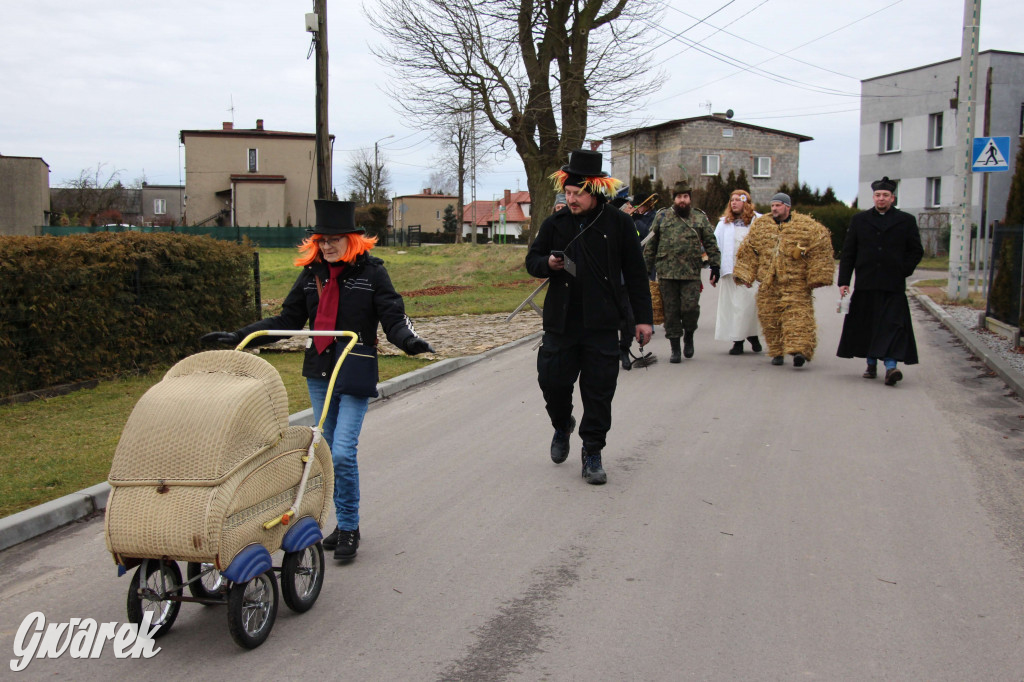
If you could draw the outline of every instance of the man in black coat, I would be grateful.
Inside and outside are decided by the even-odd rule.
[[[606,202],[621,183],[601,171],[602,158],[599,152],[580,150],[572,152],[569,163],[553,175],[558,193],[564,190],[568,208],[546,218],[526,256],[526,268],[533,276],[550,278],[543,309],[543,339],[537,358],[538,379],[554,431],[549,455],[555,463],[565,462],[569,452],[569,437],[577,422],[572,416],[572,392],[578,378],[583,406],[579,432],[582,440],[582,476],[590,484],[604,484],[607,476],[602,467],[602,453],[611,424],[611,405],[616,386],[619,362],[618,332],[626,313],[624,302],[627,298],[636,316],[636,338],[641,347],[651,340],[653,318],[649,288],[640,246],[631,218]]]
[[[838,279],[841,298],[849,294],[852,274],[856,273],[856,285],[844,323],[837,355],[844,358],[861,357],[867,359],[867,367],[862,376],[871,380],[877,377],[877,360],[882,357],[885,368],[885,386],[895,386],[903,377],[896,363],[917,364],[918,358],[906,292],[906,278],[912,274],[923,256],[923,249],[917,224],[913,215],[894,208],[896,184],[887,177],[872,183],[874,208],[857,214],[851,220],[841,255]]]

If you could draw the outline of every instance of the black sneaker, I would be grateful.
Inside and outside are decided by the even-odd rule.
[[[744,353],[743,344],[743,340],[739,341],[734,341],[733,346],[728,352],[728,354],[733,355],[738,355]]]
[[[560,430],[556,429],[551,442],[550,453],[551,460],[556,464],[564,462],[568,456],[570,448],[569,439],[576,425],[576,419],[570,416],[568,428],[564,430]]]
[[[762,351],[762,347],[757,336],[751,336],[746,339],[750,342],[752,352],[759,353]]]
[[[795,353],[793,359],[793,366],[796,368],[802,367],[805,364],[806,360],[805,356],[800,353]]]
[[[588,484],[599,485],[605,484],[607,480],[606,472],[602,469],[601,454],[600,449],[589,454],[585,445],[582,451],[582,476]]]
[[[784,364],[784,360],[783,356],[774,356],[771,360],[771,365],[780,366]]]
[[[325,550],[334,550],[338,545],[339,538],[342,531],[336,527],[334,531],[322,540],[322,545]]]
[[[355,558],[359,544],[360,538],[360,533],[358,528],[351,531],[346,531],[342,530],[338,532],[338,540],[334,552],[334,559],[341,561],[349,561]]]

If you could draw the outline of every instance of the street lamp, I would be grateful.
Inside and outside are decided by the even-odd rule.
[[[380,171],[378,156],[379,156],[378,147],[379,142],[388,139],[395,137],[395,135],[391,134],[375,141],[374,146],[375,153],[374,158],[374,162],[375,162],[373,171],[374,175],[374,194],[380,191],[379,185]],[[371,195],[370,199],[373,201],[376,197]]]

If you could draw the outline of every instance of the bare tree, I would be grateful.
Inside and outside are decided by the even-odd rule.
[[[426,182],[425,187],[430,188],[433,194],[453,194],[455,190],[457,182],[456,176],[446,168],[440,167],[438,169],[431,172]]]
[[[98,221],[121,222],[123,214],[131,211],[129,188],[122,184],[119,178],[121,170],[107,170],[109,164],[100,162],[94,168],[90,167],[82,170],[77,178],[63,180],[62,187],[54,188],[51,192],[51,212],[56,220],[64,214],[72,224],[93,225]]]
[[[386,160],[382,155],[376,154],[374,150],[364,148],[353,151],[350,156],[349,177],[350,197],[362,204],[384,203],[388,202],[390,191],[390,173],[386,166]]]
[[[468,173],[472,176],[488,167],[488,152],[494,151],[496,138],[495,132],[476,123],[474,108],[467,104],[454,109],[438,121],[433,130],[434,137],[442,147],[437,162],[440,169],[451,176],[459,197],[456,216],[459,227],[455,236],[455,243],[461,242],[461,227],[464,223],[463,211],[466,201],[464,192]],[[475,226],[471,226],[470,241],[476,244],[476,235]]]
[[[569,152],[584,145],[591,117],[600,122],[634,109],[642,97],[657,88],[656,80],[644,76],[651,67],[643,52],[647,43],[640,34],[649,21],[657,21],[664,4],[660,0],[382,0],[364,9],[373,25],[389,41],[375,48],[374,53],[398,72],[400,85],[396,100],[422,121],[437,120],[453,110],[452,103],[437,93],[451,93],[452,100],[473,101],[493,129],[512,145],[523,162],[533,205],[551,206],[554,192],[547,177],[566,162]],[[531,231],[535,231],[546,211],[534,211]]]

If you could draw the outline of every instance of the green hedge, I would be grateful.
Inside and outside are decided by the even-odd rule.
[[[210,330],[233,329],[260,317],[254,298],[253,256],[251,247],[203,237],[127,232],[60,237],[0,236],[0,397],[56,385],[104,377],[170,363],[199,350],[198,336]]]
[[[834,255],[838,257],[842,249],[851,218],[858,213],[859,209],[850,207],[838,202],[820,206],[810,206],[798,205],[794,207],[795,211],[811,215],[816,220],[825,226],[831,234],[831,239]]]

